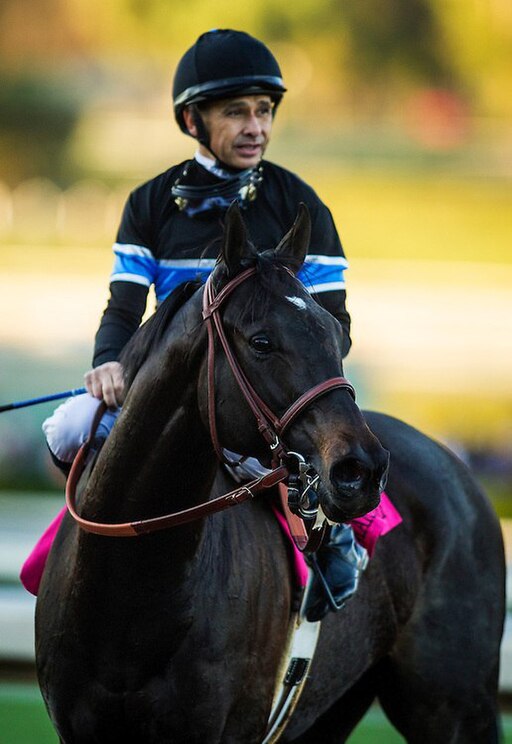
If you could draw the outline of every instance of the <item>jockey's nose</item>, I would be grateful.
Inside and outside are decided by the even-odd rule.
[[[255,111],[247,115],[244,121],[244,126],[243,133],[251,136],[256,137],[260,135],[263,129],[262,121]]]

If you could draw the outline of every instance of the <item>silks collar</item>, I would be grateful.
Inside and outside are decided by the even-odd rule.
[[[171,188],[171,192],[179,209],[190,216],[213,210],[224,210],[236,199],[242,207],[256,198],[258,189],[263,179],[263,168],[261,164],[256,167],[230,173],[217,165],[215,161],[197,152],[193,161],[188,161]],[[186,183],[190,165],[194,162],[217,178],[216,182],[203,185],[191,185]]]

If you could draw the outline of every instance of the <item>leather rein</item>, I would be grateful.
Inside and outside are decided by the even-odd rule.
[[[83,530],[99,535],[118,537],[133,537],[188,523],[252,499],[260,492],[286,481],[294,473],[293,458],[303,459],[294,453],[289,453],[281,440],[282,433],[310,403],[330,390],[337,388],[344,388],[355,398],[354,388],[346,378],[340,376],[328,379],[311,388],[296,400],[281,417],[276,416],[255,391],[240,366],[229,344],[218,309],[237,287],[256,273],[257,269],[253,267],[243,271],[227,283],[216,296],[211,274],[205,284],[203,296],[203,318],[207,325],[208,337],[208,414],[211,438],[217,456],[221,462],[227,462],[218,438],[215,411],[215,334],[216,332],[236,381],[256,419],[258,429],[272,451],[273,457],[273,467],[270,472],[245,484],[226,494],[183,510],[157,517],[125,523],[100,523],[84,519],[76,512],[76,490],[78,482],[85,468],[87,457],[96,428],[106,409],[105,403],[100,404],[94,420],[89,438],[81,447],[73,463],[66,485],[66,505],[71,515]],[[303,546],[299,549],[305,549],[308,542],[305,529],[299,527]],[[283,507],[287,508],[282,494]],[[300,517],[294,517],[301,522]]]

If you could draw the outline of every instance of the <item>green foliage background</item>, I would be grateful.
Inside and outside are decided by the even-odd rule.
[[[3,178],[12,184],[31,175],[45,175],[65,184],[83,173],[66,148],[82,113],[93,105],[125,105],[127,100],[147,100],[170,88],[170,74],[178,58],[202,31],[215,27],[239,27],[260,36],[279,54],[290,90],[284,118],[288,122],[319,131],[328,123],[337,127],[343,120],[359,127],[363,121],[375,128],[391,119],[399,123],[406,116],[412,92],[422,89],[441,89],[455,94],[469,115],[477,117],[472,126],[486,128],[490,116],[496,124],[512,114],[512,104],[509,89],[512,76],[512,14],[508,3],[498,0],[362,0],[299,0],[289,4],[266,0],[238,4],[227,0],[190,0],[185,3],[172,0],[69,0],[3,0],[0,7],[0,156]]]

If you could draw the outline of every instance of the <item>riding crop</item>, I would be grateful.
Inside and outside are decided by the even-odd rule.
[[[2,405],[0,405],[0,413],[7,411],[44,403],[65,398],[72,397],[83,394],[87,392],[85,387],[73,389],[67,391],[46,395],[41,397],[24,400]]]

